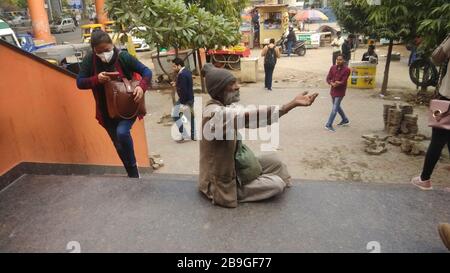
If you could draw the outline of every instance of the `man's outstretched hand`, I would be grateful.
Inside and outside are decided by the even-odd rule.
[[[294,102],[296,106],[306,107],[312,105],[317,97],[318,95],[318,93],[316,93],[308,94],[308,92],[304,92],[304,93],[299,95],[295,97]]]

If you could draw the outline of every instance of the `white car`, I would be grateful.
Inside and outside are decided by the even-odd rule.
[[[58,20],[53,23],[50,27],[52,33],[61,33],[69,31],[74,32],[76,28],[75,25],[75,24],[72,18],[63,18],[65,19]]]
[[[146,51],[151,49],[149,44],[147,43],[145,39],[140,38],[136,37],[136,33],[140,31],[144,31],[147,29],[144,27],[140,27],[138,28],[133,28],[130,32],[130,33],[132,37],[132,41],[135,47],[135,50],[138,51]]]

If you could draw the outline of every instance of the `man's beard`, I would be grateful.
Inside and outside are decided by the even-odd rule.
[[[240,91],[237,91],[233,92],[226,92],[224,98],[224,103],[225,105],[229,105],[233,103],[241,101],[240,100]]]

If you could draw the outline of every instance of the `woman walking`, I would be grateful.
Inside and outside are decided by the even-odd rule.
[[[411,182],[420,189],[425,190],[432,190],[431,176],[436,165],[441,155],[444,146],[446,145],[450,153],[450,130],[438,128],[432,128],[432,138],[426,156],[422,172],[420,176],[412,178]],[[450,36],[434,51],[432,58],[433,62],[439,65],[447,63],[447,71],[445,76],[442,81],[442,84],[439,91],[439,100],[450,101],[450,60],[449,62],[450,54]],[[450,192],[450,187],[445,190]]]
[[[264,57],[264,61],[265,81],[265,88],[269,90],[270,91],[272,91],[272,81],[274,69],[278,58],[280,58],[281,55],[279,50],[275,45],[275,39],[271,38],[273,39],[270,39],[270,44],[264,47],[262,51],[261,56]]]
[[[139,178],[139,172],[137,166],[132,139],[130,131],[136,119],[123,119],[121,118],[113,119],[109,117],[107,108],[104,84],[112,80],[112,72],[118,72],[120,76],[131,80],[134,73],[141,75],[140,83],[134,90],[133,95],[136,102],[143,97],[145,92],[151,81],[152,71],[127,52],[121,51],[115,47],[109,35],[103,31],[96,31],[92,33],[91,42],[92,51],[83,60],[80,71],[77,78],[77,85],[79,89],[92,89],[96,104],[96,118],[102,127],[104,127],[110,137],[125,168],[129,177],[134,178]]]

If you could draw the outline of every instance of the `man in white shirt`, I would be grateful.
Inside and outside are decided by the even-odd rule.
[[[333,65],[336,65],[336,60],[338,55],[341,54],[341,48],[345,40],[344,39],[341,35],[341,33],[339,30],[337,33],[337,37],[332,41],[331,45],[333,49],[332,61]]]

